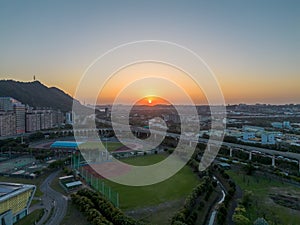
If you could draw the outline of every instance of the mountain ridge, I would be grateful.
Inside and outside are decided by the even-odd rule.
[[[62,112],[72,111],[73,98],[62,90],[56,87],[48,87],[39,81],[25,82],[13,80],[0,80],[0,97],[11,97],[25,104],[35,108],[49,108],[64,111]],[[78,100],[73,101],[83,107]]]

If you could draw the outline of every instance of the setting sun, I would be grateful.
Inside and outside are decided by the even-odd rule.
[[[156,96],[148,96],[146,97],[145,97],[136,102],[137,105],[142,105],[153,106],[161,104],[164,105],[170,105],[170,103],[166,100],[160,97]]]

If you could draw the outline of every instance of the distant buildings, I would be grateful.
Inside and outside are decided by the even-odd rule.
[[[265,129],[262,127],[254,126],[250,126],[246,125],[244,126],[243,127],[243,132],[256,132],[254,133],[259,132],[263,132]]]
[[[33,132],[47,129],[51,129],[61,125],[64,121],[64,116],[62,112],[55,110],[34,110],[18,101],[10,97],[0,97],[0,136],[10,136],[27,132]]]
[[[163,115],[164,120],[166,121],[170,121],[174,123],[178,124],[182,121],[180,121],[180,116],[177,114],[165,114],[167,115]]]
[[[271,123],[272,127],[279,129],[292,129],[292,127],[289,121],[285,121],[281,122],[275,122]]]
[[[72,112],[67,112],[65,116],[66,120],[65,118],[66,124],[68,124],[72,125],[73,124],[74,116]]]
[[[264,131],[266,130],[262,127],[252,126],[243,126],[242,133],[242,141],[244,142],[259,143],[263,145],[272,145],[276,144],[276,138],[280,137],[283,134],[280,132],[274,132]]]

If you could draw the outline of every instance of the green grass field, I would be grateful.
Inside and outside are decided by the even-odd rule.
[[[113,182],[107,181],[106,182],[111,188],[119,193],[120,199],[120,205],[121,209],[125,210],[137,208],[142,208],[147,206],[151,206],[155,205],[169,201],[185,198],[191,191],[199,182],[198,178],[187,165],[175,175],[167,180],[154,185],[138,187],[134,187],[117,184]],[[157,154],[159,155],[149,155],[130,158],[122,160],[127,163],[135,165],[140,166],[148,165],[156,163],[164,159],[168,155]]]
[[[52,182],[50,186],[51,186],[51,188],[58,192],[63,193],[61,194],[66,195],[66,193],[59,183],[59,177],[66,176],[66,174],[62,171],[60,171],[57,175],[55,179]]]
[[[82,213],[69,201],[68,203],[68,207],[66,215],[60,225],[71,225],[69,224],[76,225],[88,225],[90,224]]]
[[[100,144],[97,142],[87,142],[82,144],[81,143],[80,148],[92,149],[96,149],[100,148]],[[108,151],[113,151],[123,146],[123,144],[119,142],[107,142],[107,145]],[[103,143],[104,147],[106,147],[106,143],[104,141]]]
[[[138,166],[145,166],[154,164],[159,162],[165,159],[168,156],[165,154],[155,154],[153,155],[140,156],[134,157],[121,159],[122,162],[133,165]]]
[[[228,175],[241,187],[243,191],[252,191],[253,195],[252,200],[253,198],[252,204],[247,212],[247,217],[253,222],[256,218],[264,216],[270,221],[277,222],[277,224],[289,224],[294,225],[299,224],[300,218],[300,212],[295,210],[290,209],[279,205],[273,202],[273,200],[269,198],[269,194],[285,194],[300,197],[300,188],[292,185],[288,184],[272,179],[256,175],[254,176],[248,176],[243,173],[230,170],[231,171],[227,171]]]
[[[23,218],[16,223],[14,224],[17,225],[34,225],[36,221],[40,221],[38,220],[43,216],[44,210],[42,209],[38,209],[34,211],[27,216]]]

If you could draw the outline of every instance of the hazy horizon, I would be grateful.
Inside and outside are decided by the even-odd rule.
[[[254,102],[250,103],[241,101],[242,102],[228,103],[225,104],[226,106],[231,105],[238,105],[242,104],[251,105],[293,105],[299,105],[300,103],[300,102],[293,102],[279,103],[261,102]],[[37,81],[41,83],[49,88],[54,87],[61,89],[56,86],[47,86],[48,85],[42,82],[44,81],[38,80],[30,80],[26,81],[22,80],[18,80],[11,78],[6,78],[8,79],[4,79],[0,80],[1,81],[10,80],[14,81],[19,82],[29,83]],[[80,103],[86,105],[86,106],[91,105],[91,106],[96,105],[100,106],[111,105],[113,104],[113,102],[103,103],[98,103],[94,104],[89,102],[85,102],[85,100],[81,100]],[[171,103],[167,104],[168,103],[159,103],[151,105],[144,103],[146,104],[139,104],[137,105],[144,106],[148,106],[148,107],[160,105],[172,105]],[[209,104],[194,104],[197,106],[209,106]],[[60,89],[72,97],[74,97],[73,96],[65,91],[66,90]],[[176,105],[180,105],[187,106],[187,105],[183,103],[175,104]],[[120,104],[122,105],[127,105],[126,101],[125,103]],[[9,97],[11,96],[6,96]],[[215,105],[210,105],[213,106]]]

